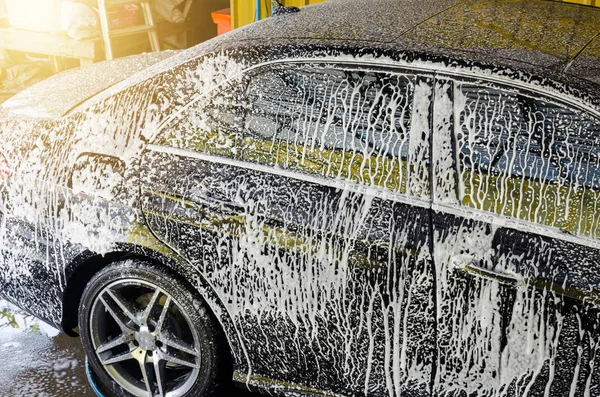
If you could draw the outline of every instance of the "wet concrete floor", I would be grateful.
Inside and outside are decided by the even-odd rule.
[[[95,397],[96,395],[89,385],[85,373],[84,354],[78,339],[69,337],[62,333],[30,316],[19,311],[5,302],[0,300],[0,313],[5,309],[14,318],[0,314],[0,397]],[[240,390],[235,390],[235,397],[258,397],[258,395]]]

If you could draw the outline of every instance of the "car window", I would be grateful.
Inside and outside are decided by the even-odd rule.
[[[455,92],[455,104],[459,117],[456,130],[456,140],[461,188],[461,199],[464,205],[511,217],[560,228],[566,231],[596,236],[600,236],[596,206],[599,198],[600,184],[600,122],[585,113],[546,99],[519,94],[506,90],[463,83],[458,83]]]
[[[241,137],[243,123],[244,93],[246,86],[244,79],[239,79],[224,84],[211,94],[188,105],[176,118],[166,125],[156,144],[191,150],[228,157],[236,157]]]
[[[414,77],[401,74],[375,72],[304,64],[284,67],[273,67],[262,70],[251,78],[247,91],[248,109],[245,121],[245,135],[243,147],[243,156],[245,160],[276,166],[325,177],[339,178],[359,183],[383,187],[398,191],[406,191],[406,165],[409,147],[409,128],[412,110],[412,98],[414,90]]]

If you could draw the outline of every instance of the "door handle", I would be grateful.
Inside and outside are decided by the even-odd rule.
[[[530,287],[541,291],[545,290],[550,291],[558,295],[585,302],[588,302],[596,306],[600,307],[600,292],[574,287],[548,280],[539,279],[531,277],[524,277],[519,274],[498,272],[484,268],[478,260],[468,255],[458,255],[451,258],[451,266],[456,270],[461,271],[472,276],[495,281],[513,288],[518,288],[526,285]]]
[[[214,207],[215,205],[219,205],[228,209],[238,211],[243,211],[243,206],[237,203],[232,201],[224,194],[219,192],[213,191],[212,192],[206,189],[197,189],[191,197],[194,200],[210,207]]]
[[[475,277],[482,278],[498,282],[502,284],[517,287],[524,285],[524,278],[514,273],[500,272],[488,269],[483,266],[480,261],[469,255],[456,255],[451,258],[451,266],[455,269],[463,272]]]

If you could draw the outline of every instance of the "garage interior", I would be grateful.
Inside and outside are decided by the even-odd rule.
[[[105,60],[151,51],[184,49],[231,30],[270,16],[277,2],[269,0],[0,0],[0,103],[29,86],[61,71]],[[282,5],[301,7],[327,0],[281,0]],[[595,6],[600,6],[600,0],[564,0],[569,2]]]

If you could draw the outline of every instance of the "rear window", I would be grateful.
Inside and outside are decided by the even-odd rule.
[[[412,113],[412,100],[414,92],[414,77],[395,73],[385,73],[311,65],[268,68],[253,77],[248,88],[248,109],[245,122],[244,158],[249,161],[272,165],[326,177],[346,179],[354,182],[384,187],[399,191],[405,189],[406,177],[406,163],[409,146],[409,129]]]

